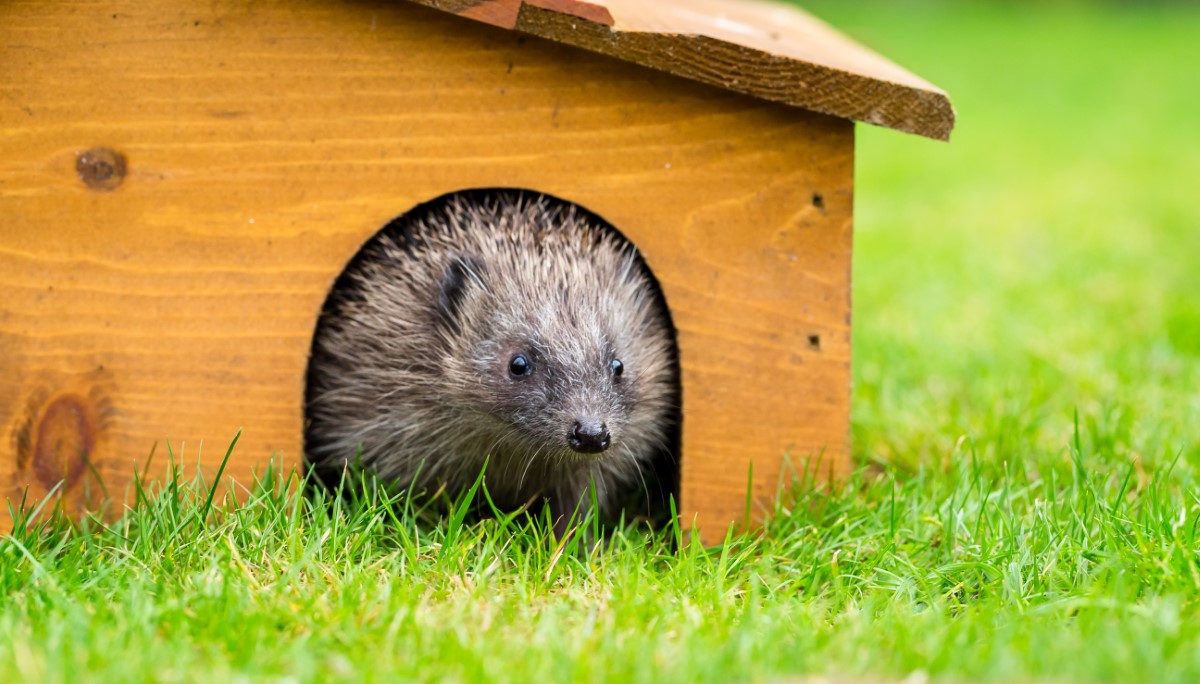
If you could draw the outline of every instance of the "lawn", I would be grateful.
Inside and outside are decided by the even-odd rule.
[[[630,531],[598,557],[559,551],[522,519],[417,526],[403,506],[315,512],[272,480],[241,508],[209,511],[202,486],[184,482],[107,529],[51,521],[0,540],[0,682],[331,680],[802,682],[814,674],[838,681],[1200,682],[1200,500],[1197,479],[1200,460],[1200,149],[1200,8],[1169,4],[1002,4],[820,0],[806,7],[951,92],[961,120],[949,145],[860,125],[855,256],[854,477],[831,491],[804,486],[761,537],[736,539],[712,551]]]

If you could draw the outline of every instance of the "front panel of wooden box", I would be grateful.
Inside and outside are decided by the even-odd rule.
[[[288,1],[195,3],[160,1],[115,3],[6,3],[0,6],[0,263],[0,496],[37,500],[61,479],[70,505],[125,500],[131,476],[158,443],[150,475],[164,472],[168,442],[178,461],[213,472],[237,429],[245,430],[228,474],[244,485],[273,456],[287,466],[300,463],[304,371],[315,318],[335,276],[363,241],[396,214],[450,190],[490,186],[528,187],[577,202],[611,221],[641,248],[662,284],[680,334],[684,394],[683,513],[716,537],[746,509],[746,479],[753,461],[753,494],[767,502],[775,493],[783,457],[822,454],[835,472],[845,469],[849,402],[849,286],[853,133],[851,123],[774,105],[404,3]],[[76,170],[80,151],[108,147],[125,156],[124,176],[114,190],[90,189]]]

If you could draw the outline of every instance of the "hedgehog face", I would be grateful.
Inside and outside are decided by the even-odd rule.
[[[554,460],[576,461],[603,458],[610,449],[626,450],[623,438],[631,407],[629,385],[625,378],[624,364],[603,340],[587,330],[538,325],[534,322],[522,321],[494,339],[484,340],[474,351],[474,374],[482,391],[478,397],[480,409],[497,422],[497,428],[517,438],[507,442],[518,449]]]
[[[585,261],[579,269],[550,278],[507,279],[497,284],[484,263],[456,257],[446,267],[437,300],[437,314],[450,350],[448,375],[468,405],[494,422],[494,443],[519,456],[535,455],[550,462],[591,461],[613,455],[647,450],[624,439],[632,407],[633,373],[626,373],[627,360],[615,342],[629,336],[615,335],[623,321],[615,320],[610,312],[622,307],[604,298],[611,296],[610,288],[596,287],[597,276]],[[526,272],[514,264],[513,273]]]
[[[461,238],[441,263],[432,313],[444,354],[443,379],[458,416],[474,416],[469,422],[477,436],[471,443],[504,461],[540,462],[551,469],[574,464],[629,465],[648,458],[665,446],[666,432],[675,419],[672,337],[634,252],[571,217],[559,225],[508,216],[510,224],[485,228]]]

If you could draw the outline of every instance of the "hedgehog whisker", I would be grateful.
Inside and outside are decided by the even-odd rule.
[[[646,481],[642,472],[642,468],[638,462],[636,456],[631,452],[624,450],[624,452],[632,463],[634,472],[636,472],[637,476],[640,481],[644,496],[646,501],[650,501],[651,497]]]

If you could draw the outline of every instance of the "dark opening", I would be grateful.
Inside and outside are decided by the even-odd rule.
[[[634,261],[651,286],[654,306],[661,314],[670,337],[670,364],[673,381],[674,409],[668,430],[665,448],[653,455],[648,464],[625,492],[614,512],[625,516],[626,520],[645,518],[656,523],[669,519],[671,498],[678,500],[680,476],[681,393],[677,336],[666,300],[658,281],[632,242],[608,221],[586,208],[559,198],[530,190],[507,188],[482,188],[448,193],[416,206],[392,220],[367,240],[349,261],[331,288],[316,326],[306,379],[305,428],[305,467],[313,471],[314,480],[334,491],[340,483],[342,470],[334,471],[313,463],[307,455],[315,442],[313,411],[316,370],[325,360],[316,345],[325,327],[337,326],[337,304],[361,298],[361,268],[367,260],[380,258],[374,248],[385,237],[392,243],[409,251],[424,243],[420,228],[428,218],[444,214],[449,204],[456,200],[484,205],[502,196],[540,197],[555,208],[569,208],[591,225],[614,236],[620,243],[633,246]],[[399,268],[405,265],[397,261],[392,264]]]

